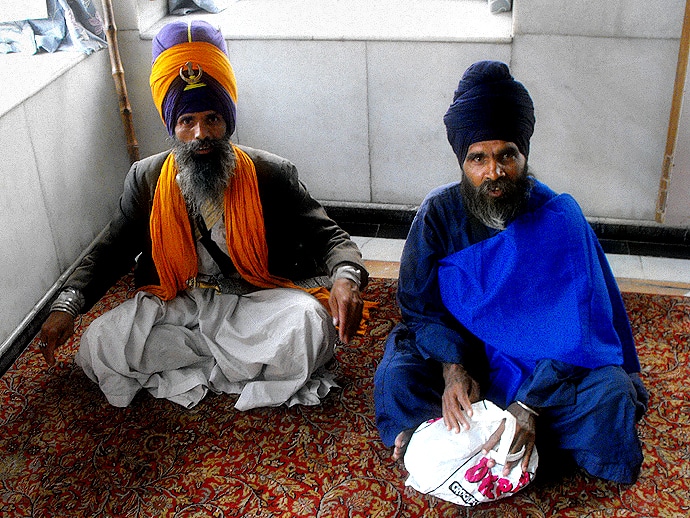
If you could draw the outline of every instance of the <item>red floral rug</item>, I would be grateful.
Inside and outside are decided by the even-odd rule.
[[[597,480],[579,471],[556,481],[538,480],[512,498],[468,510],[418,493],[404,485],[406,474],[379,440],[373,417],[372,390],[373,375],[387,335],[399,317],[395,304],[396,281],[374,279],[364,295],[380,304],[372,312],[368,333],[338,350],[335,371],[341,388],[333,391],[319,407],[268,408],[240,413],[232,408],[236,397],[209,396],[191,411],[143,393],[125,410],[109,406],[96,385],[89,381],[72,360],[78,342],[75,338],[62,349],[57,366],[47,370],[33,343],[0,380],[0,515],[4,517],[159,517],[164,516],[187,517],[521,517],[684,517],[690,515],[690,299],[634,294],[624,294],[639,348],[644,379],[651,394],[650,410],[638,429],[644,443],[645,460],[640,480],[630,487]],[[95,317],[132,294],[131,278],[125,277],[78,324],[77,336]]]

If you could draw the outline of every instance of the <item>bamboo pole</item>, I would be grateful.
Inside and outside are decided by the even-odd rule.
[[[686,0],[685,12],[680,42],[670,117],[658,195],[656,208],[655,219],[657,223],[664,223],[665,219],[668,194],[676,144],[680,117],[684,94],[684,87],[686,79],[690,49],[690,0]]]
[[[127,142],[127,147],[129,156],[130,164],[140,159],[139,148],[135,133],[132,117],[132,110],[129,101],[125,79],[125,74],[120,57],[117,36],[117,28],[114,21],[114,13],[111,0],[102,0],[103,13],[111,65],[112,74],[115,84],[118,97],[120,112]]]

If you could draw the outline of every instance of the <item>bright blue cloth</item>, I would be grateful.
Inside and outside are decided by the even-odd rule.
[[[622,318],[617,330],[614,324],[614,308],[623,309],[620,295],[613,297],[607,285],[606,277],[610,272],[597,239],[575,200],[570,195],[562,194],[550,200],[537,210],[521,216],[502,233],[441,259],[439,270],[439,284],[444,305],[470,332],[485,344],[491,367],[491,395],[498,404],[511,402],[521,385],[541,359],[552,359],[575,366],[592,369],[608,365],[623,365],[628,372],[640,371],[632,333]]]

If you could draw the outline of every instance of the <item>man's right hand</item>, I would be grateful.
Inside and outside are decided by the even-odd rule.
[[[467,372],[462,365],[447,363],[443,365],[443,374],[445,383],[445,387],[442,399],[442,411],[444,422],[449,430],[453,430],[458,434],[462,428],[469,429],[470,425],[470,419],[472,415],[471,404],[480,400],[480,386]]]
[[[43,325],[39,334],[39,346],[46,362],[50,366],[55,365],[55,351],[60,346],[74,333],[74,317],[67,312],[59,311],[52,311],[49,315]]]

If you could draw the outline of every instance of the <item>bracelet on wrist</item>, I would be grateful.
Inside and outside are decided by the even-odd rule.
[[[59,311],[68,313],[75,318],[82,310],[84,303],[84,297],[81,292],[73,288],[67,288],[62,291],[51,305],[50,311]]]
[[[532,415],[536,417],[540,416],[539,415],[539,412],[526,405],[520,401],[519,400],[515,402],[519,405],[519,406]]]
[[[334,273],[333,278],[334,281],[338,279],[343,278],[350,280],[355,283],[359,287],[361,287],[361,270],[353,266],[348,264],[349,265],[343,265],[338,267]]]

